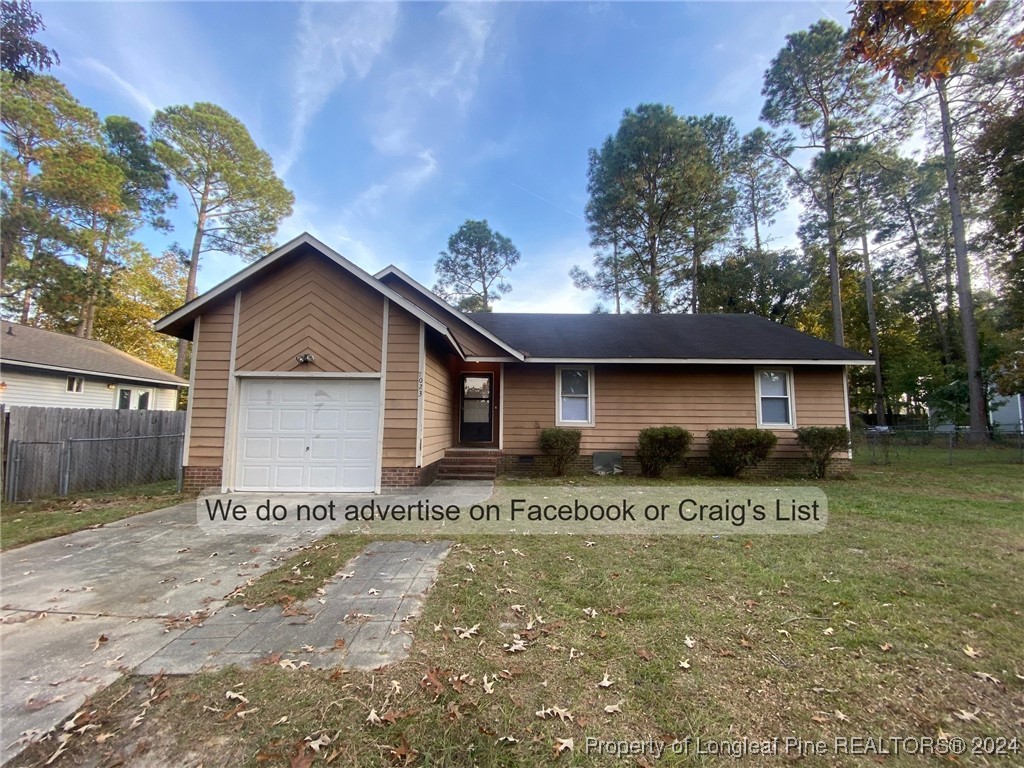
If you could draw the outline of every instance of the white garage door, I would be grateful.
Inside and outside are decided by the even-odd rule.
[[[378,457],[378,432],[380,413],[380,385],[377,379],[259,379],[241,379],[239,392],[238,437],[236,449],[235,485],[238,490],[311,491],[373,491],[376,485]]]

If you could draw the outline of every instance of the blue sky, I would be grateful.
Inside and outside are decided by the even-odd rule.
[[[763,71],[789,34],[827,16],[846,25],[845,2],[557,3],[273,3],[265,2],[65,3],[36,1],[48,29],[39,37],[59,51],[62,64],[55,71],[79,100],[103,116],[122,113],[146,124],[156,108],[211,100],[242,119],[297,198],[294,213],[280,228],[280,243],[307,230],[370,272],[393,263],[427,285],[433,285],[433,264],[452,232],[467,218],[483,218],[517,245],[523,258],[510,275],[514,291],[497,304],[497,311],[589,311],[597,298],[573,288],[567,272],[573,264],[591,265],[585,221],[587,152],[615,131],[623,110],[644,102],[667,102],[679,113],[731,115],[741,133],[756,127]],[[200,290],[205,290],[243,266],[234,258],[209,253],[200,267]],[[146,238],[152,248],[191,240],[190,205],[183,199],[174,218],[176,230],[168,239]],[[792,209],[778,220],[776,236],[791,242],[797,214]]]

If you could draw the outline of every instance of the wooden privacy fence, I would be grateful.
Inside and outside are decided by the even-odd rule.
[[[180,474],[186,413],[181,411],[145,411],[26,407],[12,407],[6,419],[5,446],[4,498],[8,501],[20,501],[83,491],[119,488],[178,478]]]

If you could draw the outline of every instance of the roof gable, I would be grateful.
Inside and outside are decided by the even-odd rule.
[[[107,377],[174,386],[187,386],[187,381],[98,340],[82,338],[3,321],[0,325],[0,358],[7,365],[83,374],[96,374]]]
[[[392,265],[377,273],[374,277],[384,282],[395,280],[426,302],[428,306],[425,310],[437,315],[442,322],[454,324],[482,337],[506,352],[513,358],[523,361],[524,355],[520,350],[516,349],[484,327],[473,320],[472,316],[457,309],[446,302],[434,292],[428,289],[396,267]]]
[[[153,327],[158,331],[182,338],[192,339],[194,320],[210,305],[261,278],[276,264],[294,255],[311,252],[334,263],[371,289],[394,302],[445,337],[460,355],[465,356],[459,344],[449,331],[446,325],[385,285],[365,271],[308,233],[303,233],[245,268],[226,280],[156,322]]]

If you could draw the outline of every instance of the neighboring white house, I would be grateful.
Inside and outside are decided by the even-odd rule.
[[[25,406],[99,408],[142,410],[175,410],[179,389],[189,386],[186,381],[100,341],[76,337],[0,320],[0,402],[5,406]]]
[[[992,399],[990,418],[993,427],[1004,433],[1024,432],[1024,394],[1018,394],[1005,397],[999,396]]]

